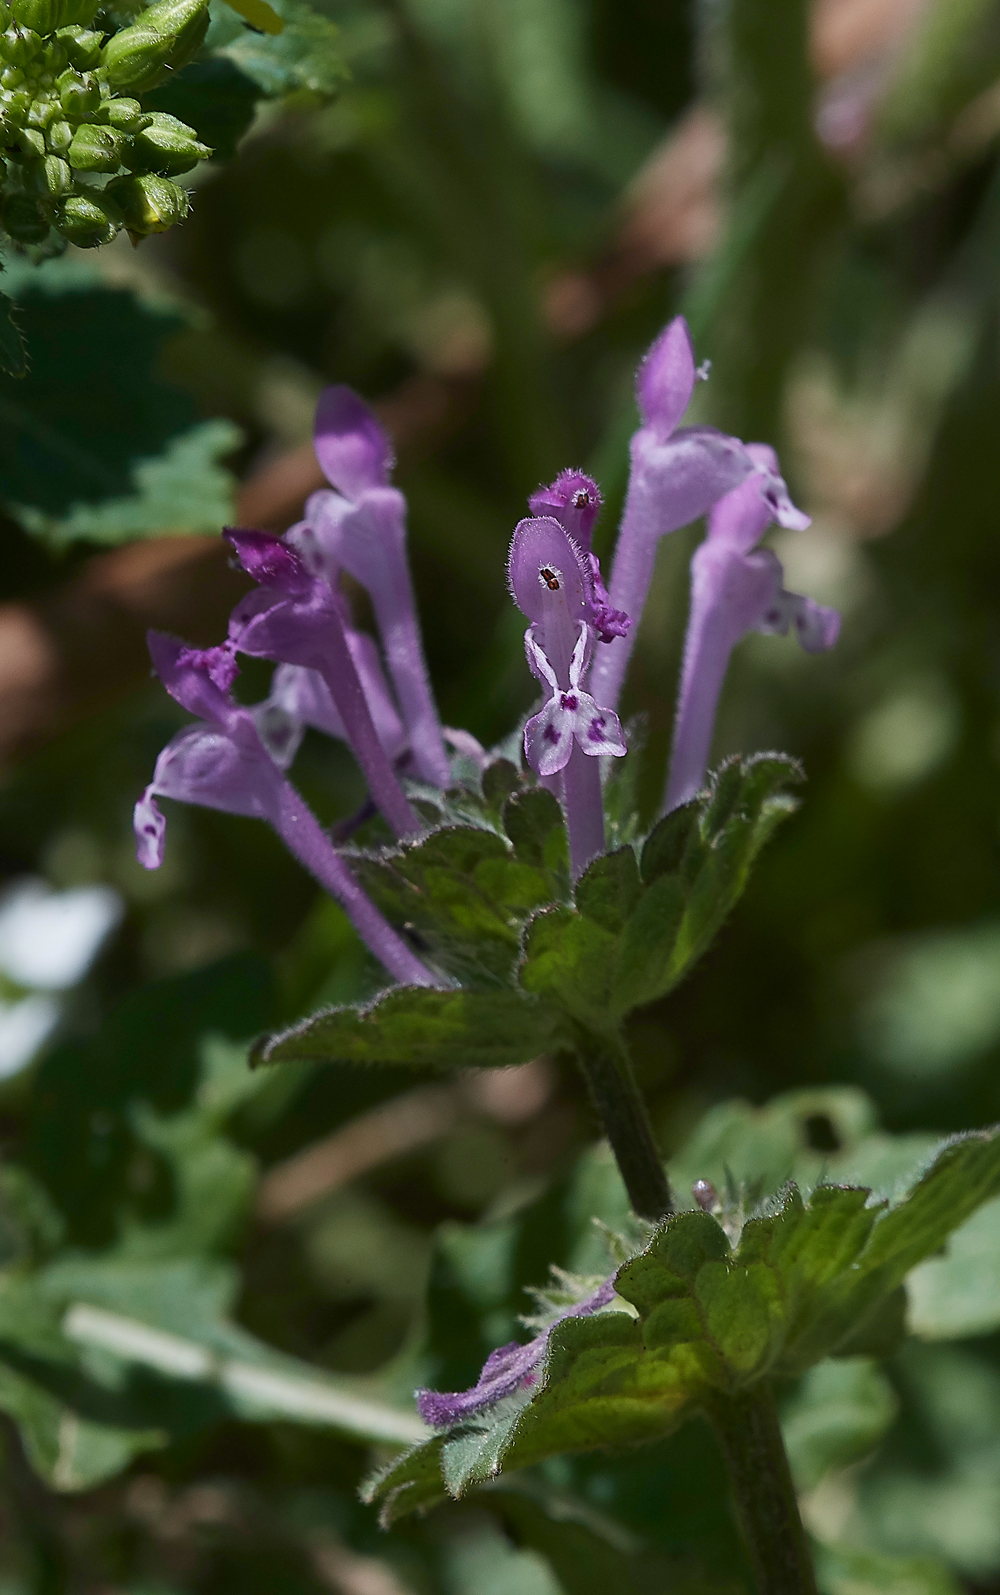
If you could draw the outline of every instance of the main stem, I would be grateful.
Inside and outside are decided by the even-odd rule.
[[[802,1523],[771,1386],[763,1382],[751,1391],[735,1396],[717,1395],[706,1408],[724,1456],[737,1517],[760,1595],[817,1595],[811,1553]]]
[[[760,1595],[817,1595],[814,1571],[781,1432],[772,1390],[766,1383],[739,1395],[716,1394],[705,1406],[725,1459],[734,1506]],[[636,1215],[659,1223],[674,1213],[670,1187],[654,1141],[645,1105],[635,1082],[624,1041],[580,1031],[576,1051]]]
[[[631,1205],[636,1214],[656,1224],[674,1212],[670,1187],[653,1136],[646,1108],[635,1081],[624,1041],[615,1043],[587,1034],[578,1042],[578,1057],[627,1190]]]

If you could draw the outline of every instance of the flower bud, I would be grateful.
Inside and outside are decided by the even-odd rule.
[[[57,37],[65,50],[70,64],[81,72],[91,70],[99,64],[104,41],[101,33],[75,27],[60,30]]]
[[[142,26],[153,28],[164,37],[171,37],[180,55],[170,61],[171,66],[176,68],[188,61],[200,45],[207,30],[209,17],[208,0],[156,0],[155,4],[148,7],[141,15],[139,20]]]
[[[2,108],[5,121],[10,125],[19,128],[30,107],[31,95],[24,89],[7,90],[3,95],[3,104]]]
[[[46,152],[44,135],[35,128],[23,127],[19,130],[17,142],[23,156],[29,157],[33,155],[43,157]]]
[[[127,147],[127,139],[113,129],[85,122],[77,130],[69,147],[68,156],[70,164],[74,169],[84,171],[113,172],[121,165],[123,153]]]
[[[109,200],[107,193],[78,193],[65,200],[58,215],[57,227],[67,240],[82,248],[97,247],[111,241],[121,227],[121,216],[113,201]]]
[[[114,98],[108,102],[106,110],[107,122],[114,128],[122,133],[135,134],[148,126],[152,119],[151,113],[143,113],[139,100],[130,98]]]
[[[172,115],[154,112],[149,118],[150,125],[136,135],[127,162],[132,170],[172,175],[187,171],[199,161],[209,158],[212,153],[211,149],[199,141],[193,129]]]
[[[40,161],[25,163],[22,169],[25,187],[28,191],[44,197],[58,198],[70,192],[73,186],[72,174],[68,163],[58,156],[48,155]]]
[[[73,130],[68,122],[63,119],[56,119],[50,123],[46,131],[46,146],[51,153],[63,156],[70,146],[73,135]]]
[[[84,76],[71,67],[59,77],[56,84],[62,109],[70,116],[79,119],[88,113],[97,109],[101,102],[100,83],[90,74]]]
[[[40,49],[42,41],[38,34],[24,27],[12,26],[5,31],[0,42],[0,55],[8,68],[20,68],[32,60]],[[7,87],[7,74],[5,70],[2,80]]]
[[[2,223],[11,239],[22,244],[40,244],[49,234],[49,222],[36,200],[26,194],[16,193],[5,197],[2,212]]]
[[[67,25],[86,25],[93,21],[98,8],[98,0],[10,0],[11,9],[16,21],[40,34],[47,35]]]
[[[141,92],[154,86],[168,70],[177,69],[188,62],[201,44],[208,25],[208,0],[159,0],[158,4],[149,7],[132,26],[113,35],[104,47],[103,62],[108,80],[113,87]]]
[[[29,127],[41,130],[45,129],[56,113],[56,106],[47,98],[36,98],[31,104],[26,121]]]
[[[187,216],[189,208],[189,197],[185,190],[165,177],[152,174],[118,178],[109,185],[106,193],[121,210],[126,228],[134,239],[164,231]]]

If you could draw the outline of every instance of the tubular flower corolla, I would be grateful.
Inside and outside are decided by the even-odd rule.
[[[406,500],[389,481],[394,459],[389,439],[374,415],[352,390],[342,386],[325,389],[317,409],[314,441],[317,458],[332,487],[313,494],[307,503],[305,520],[288,533],[288,542],[298,549],[309,569],[334,589],[343,568],[368,591],[418,775],[443,788],[449,782],[449,765],[426,666],[406,550]]]
[[[746,449],[754,464],[753,473],[717,503],[710,515],[708,534],[691,561],[691,600],[665,805],[670,810],[694,796],[704,781],[718,702],[733,647],[751,631],[786,634],[793,626],[805,651],[818,653],[835,645],[841,620],[836,611],[784,590],[782,566],[773,551],[755,546],[773,521],[802,530],[810,520],[792,504],[772,449],[756,443]]]
[[[313,814],[276,764],[260,736],[253,711],[237,704],[210,678],[210,663],[175,639],[152,631],[147,638],[154,667],[167,691],[199,720],[182,730],[160,753],[150,785],[136,804],[134,818],[138,859],[148,869],[156,869],[162,861],[166,821],[156,802],[157,796],[262,819],[271,824],[291,851],[344,908],[365,944],[398,981],[425,985],[436,984],[435,979],[369,900],[336,852]]]
[[[631,469],[627,496],[609,585],[610,605],[637,620],[645,604],[660,537],[682,527],[704,514],[717,499],[738,485],[754,467],[740,441],[707,426],[678,428],[698,378],[689,330],[683,316],[671,321],[649,350],[637,373],[636,393],[642,424],[631,440]],[[634,641],[634,631],[616,636],[594,661],[591,686],[598,698],[616,708]]]

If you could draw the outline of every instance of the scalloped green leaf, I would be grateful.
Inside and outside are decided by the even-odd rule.
[[[862,1187],[819,1185],[807,1202],[793,1185],[744,1225],[734,1246],[719,1220],[699,1210],[678,1214],[659,1228],[643,1252],[619,1269],[615,1291],[633,1310],[565,1320],[552,1331],[543,1381],[442,1438],[442,1483],[453,1495],[506,1469],[529,1466],[557,1453],[629,1445],[667,1435],[708,1399],[741,1392],[763,1380],[795,1378],[829,1357],[858,1355],[859,1327],[886,1311],[910,1268],[932,1252],[982,1204],[1000,1193],[1000,1134],[1000,1127],[947,1141],[901,1201],[892,1207]],[[429,1447],[424,1447],[420,1467],[429,1466]]]
[[[254,1061],[269,1063],[307,1060],[369,1065],[393,1065],[440,1070],[462,1067],[506,1067],[527,1061],[558,1044],[560,1015],[547,1004],[507,991],[479,992],[396,986],[366,1007],[342,1007],[319,1013],[258,1045]]]

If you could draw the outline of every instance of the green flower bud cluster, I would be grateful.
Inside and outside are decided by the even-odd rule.
[[[188,192],[172,179],[213,154],[191,127],[168,113],[145,110],[139,97],[192,58],[201,43],[208,25],[208,0],[157,0],[128,25],[109,34],[97,23],[100,0],[0,0],[0,226],[14,244],[60,248],[64,241],[88,248],[107,243],[124,227],[134,240],[165,230],[188,214]]]

